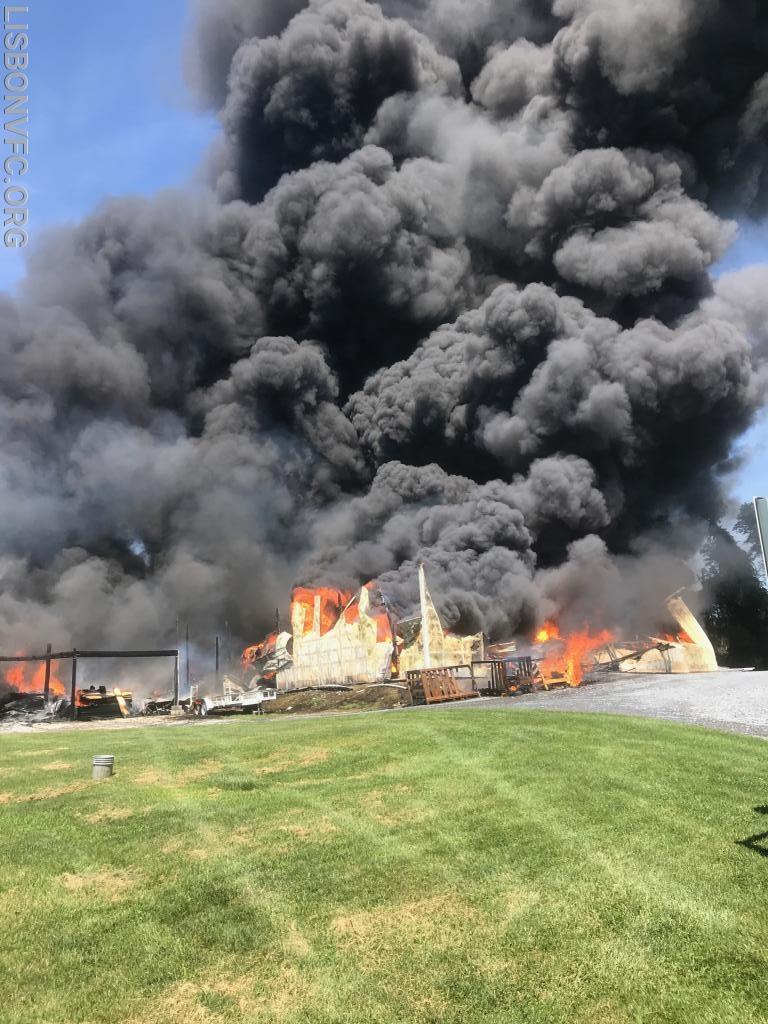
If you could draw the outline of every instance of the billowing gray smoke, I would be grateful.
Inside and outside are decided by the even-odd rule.
[[[756,269],[712,282],[709,271],[736,234],[732,217],[760,216],[768,203],[768,8],[757,0],[437,0],[211,0],[200,5],[198,30],[189,45],[191,77],[201,99],[219,109],[223,136],[208,162],[212,185],[205,200],[178,193],[108,202],[77,228],[58,231],[36,248],[19,301],[3,300],[0,342],[0,646],[14,649],[43,643],[126,646],[168,642],[179,616],[202,646],[225,624],[242,640],[258,638],[297,581],[347,585],[380,576],[394,597],[408,602],[417,562],[426,560],[434,592],[451,624],[503,635],[553,613],[603,627],[627,622],[678,584],[668,552],[683,558],[696,549],[700,522],[721,512],[720,474],[763,401],[768,337],[768,269]]]

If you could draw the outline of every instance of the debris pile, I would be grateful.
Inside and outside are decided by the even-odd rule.
[[[521,646],[515,654],[498,657],[508,668],[510,676],[519,675],[520,662],[525,659],[532,666],[522,674],[530,675],[531,685],[546,688],[559,685],[575,687],[596,679],[601,672],[611,671],[645,673],[678,673],[715,671],[718,667],[713,647],[705,632],[681,596],[677,593],[666,600],[666,626],[655,635],[622,639],[606,629],[593,631],[589,627],[563,634],[555,622],[547,622],[536,631],[530,644]],[[489,652],[499,651],[504,645],[495,645]]]
[[[678,593],[667,599],[666,608],[669,625],[657,635],[629,640],[617,638],[611,631],[586,628],[563,633],[555,622],[547,622],[536,630],[529,644],[512,642],[489,645],[486,649],[488,661],[474,660],[467,664],[409,671],[407,677],[413,703],[420,704],[459,700],[478,695],[495,696],[524,694],[535,690],[577,686],[596,681],[607,672],[677,673],[715,671],[717,666],[713,647],[701,626]]]
[[[43,692],[32,693],[13,691],[0,695],[0,721],[7,722],[16,722],[26,724],[35,724],[53,720],[66,714],[70,706],[68,701],[64,697],[59,697],[46,701]]]
[[[109,692],[104,685],[97,686],[93,685],[86,689],[78,689],[76,693],[76,717],[82,720],[126,718],[132,714],[133,698],[133,693],[116,688]]]
[[[110,691],[104,686],[92,686],[87,689],[77,689],[74,716],[71,702],[64,697],[54,695],[47,700],[43,691],[33,692],[10,690],[0,696],[0,721],[36,724],[71,717],[86,721],[97,719],[128,718],[132,713],[132,693],[116,689]]]
[[[59,677],[60,663],[56,660],[50,660],[46,671],[46,661],[8,663],[0,676],[0,721],[34,724],[51,720],[65,715],[70,706],[65,696],[65,686]]]
[[[138,708],[138,713],[145,716],[157,716],[170,715],[172,707],[174,706],[174,700],[172,695],[156,695],[143,699]],[[191,709],[191,698],[187,698],[179,701],[179,705],[186,713]]]
[[[35,716],[35,720],[44,721],[65,715],[75,720],[128,718],[135,714],[132,691],[116,686],[111,689],[102,684],[78,685],[78,666],[81,661],[99,662],[128,661],[152,659],[173,659],[174,692],[178,695],[178,667],[179,653],[178,649],[100,650],[75,649],[55,652],[49,643],[44,654],[19,652],[0,656],[0,719],[9,715]],[[67,690],[59,676],[61,661],[68,661],[69,685]],[[162,713],[163,703],[162,698],[156,702],[154,713]]]

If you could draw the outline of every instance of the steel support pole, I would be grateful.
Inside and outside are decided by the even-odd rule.
[[[72,653],[71,682],[70,698],[72,719],[75,720],[77,716],[76,691],[77,687],[77,652],[74,647]]]
[[[44,682],[44,699],[46,703],[49,701],[50,695],[51,660],[52,645],[49,642],[46,649],[45,671]]]
[[[190,647],[189,634],[189,626],[188,622],[186,626],[185,643],[185,666],[186,684],[187,696],[190,696],[190,656],[189,651]]]
[[[177,650],[174,660],[174,671],[173,694],[173,705],[178,707],[179,701],[179,654]]]

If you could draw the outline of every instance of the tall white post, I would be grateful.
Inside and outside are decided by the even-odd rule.
[[[429,623],[427,589],[423,562],[419,567],[419,585],[421,617],[421,633],[423,653],[423,668],[431,668]]]
[[[768,541],[768,498],[762,497],[753,497],[753,505],[755,514],[757,529],[763,560],[763,567],[768,581],[768,554],[766,541]]]

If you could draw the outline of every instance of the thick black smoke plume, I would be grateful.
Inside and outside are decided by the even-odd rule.
[[[720,475],[764,400],[768,338],[768,268],[712,279],[709,271],[736,235],[735,217],[760,216],[768,203],[768,8],[756,0],[384,0],[207,0],[188,48],[191,77],[200,99],[220,111],[222,140],[208,161],[211,188],[204,199],[177,193],[107,202],[77,228],[57,230],[36,248],[18,301],[3,300],[0,340],[0,646],[13,649],[45,643],[124,646],[168,642],[178,616],[202,645],[225,624],[243,641],[261,634],[295,582],[354,583],[376,576],[405,604],[418,561],[426,561],[436,596],[451,625],[502,634],[529,628],[548,613],[604,626],[630,622],[680,583],[670,565],[695,551],[701,522],[721,511]]]

